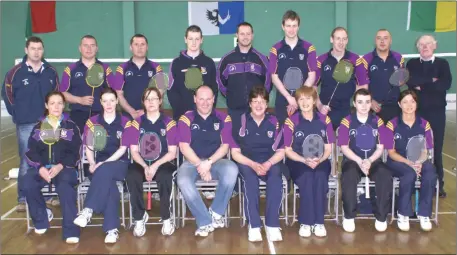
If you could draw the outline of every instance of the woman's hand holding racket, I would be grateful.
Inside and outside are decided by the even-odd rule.
[[[365,158],[362,162],[362,168],[361,168],[364,173],[368,176],[370,167],[371,167],[371,163],[370,160],[366,159]]]
[[[371,107],[373,111],[376,111],[374,112],[379,113],[381,110],[381,106],[376,100],[372,99]]]
[[[89,167],[89,171],[92,173],[94,173],[97,168],[105,162],[98,162],[98,163],[90,165]]]
[[[39,174],[46,182],[50,183],[52,178],[51,179],[50,173],[48,169],[44,167],[41,167],[39,170]]]
[[[64,167],[60,164],[56,164],[58,165],[53,165],[49,170],[49,175],[51,179],[58,175],[63,168]]]

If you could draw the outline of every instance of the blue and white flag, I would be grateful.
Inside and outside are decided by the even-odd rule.
[[[244,1],[235,1],[233,2],[188,2],[188,13],[189,25],[197,25],[202,29],[203,35],[236,34],[236,29],[238,24],[244,21]]]

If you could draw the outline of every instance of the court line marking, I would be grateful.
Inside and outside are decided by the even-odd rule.
[[[276,254],[276,252],[275,247],[273,242],[269,240],[268,235],[266,235],[269,249],[270,250],[270,254]],[[263,223],[266,231],[266,229],[265,218],[264,220],[263,218]]]
[[[13,186],[17,184],[17,181],[13,183],[6,187],[2,189],[0,193],[2,193],[7,190]]]
[[[0,141],[1,140],[3,140],[3,139],[16,134],[17,133],[11,133],[11,134],[1,137]]]
[[[445,168],[443,168],[444,170],[445,171],[454,176],[455,177],[457,177],[455,173]]]
[[[0,164],[2,164],[8,161],[17,157],[17,155],[15,155],[11,157],[4,160],[0,162]]]
[[[8,211],[8,212],[1,216],[1,219],[2,221],[8,216],[16,210],[17,206],[14,206],[13,208]]]
[[[450,155],[443,152],[442,155],[447,156],[447,157],[452,159],[455,160],[456,160],[456,158]]]

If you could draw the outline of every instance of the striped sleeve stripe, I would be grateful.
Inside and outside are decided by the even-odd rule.
[[[362,57],[363,58],[360,58],[363,64],[365,69],[368,69],[368,64],[366,60]]]
[[[427,122],[425,127],[425,131],[429,131],[431,128],[430,124],[428,123],[430,122]]]
[[[316,50],[314,46],[315,45],[311,45],[308,50],[308,53],[310,53]]]
[[[88,120],[87,120],[86,124],[89,128],[93,127],[93,124],[90,119]]]
[[[349,122],[345,117],[341,122],[341,124],[347,127],[348,129],[349,127]]]
[[[176,122],[173,120],[171,121],[167,124],[166,130],[169,131],[172,127],[176,126]]]
[[[389,130],[394,131],[394,129],[393,124],[389,121],[386,126]]]
[[[185,123],[186,124],[190,127],[190,120],[185,116],[181,116],[179,120]]]
[[[158,65],[156,69],[156,72],[160,72],[164,70],[162,68],[161,65]]]
[[[380,117],[378,120],[378,127],[382,126],[383,124],[384,126],[384,123],[382,119]]]
[[[275,129],[278,130],[279,128],[279,123],[276,123],[276,125]]]
[[[112,73],[112,69],[109,67],[107,67],[106,71],[106,75],[108,75]]]
[[[326,116],[326,124],[332,123],[331,122],[331,118],[330,120],[329,116]]]
[[[405,61],[403,57],[402,57],[400,61],[400,65],[403,65]]]
[[[270,52],[274,54],[275,55],[277,55],[277,51],[276,48],[272,47],[270,50]]]
[[[320,68],[321,68],[321,63],[318,59],[317,63],[317,67]]]
[[[124,74],[124,71],[122,67],[120,66],[118,66],[116,70],[116,71],[122,75]]]
[[[71,76],[71,72],[69,67],[67,66],[64,70],[65,73],[69,76]]]
[[[224,121],[224,122],[228,123],[226,122],[231,122],[232,121],[230,116],[227,116]]]
[[[138,131],[139,129],[139,123],[135,120],[133,120],[131,124],[131,125],[137,129]]]
[[[125,125],[124,129],[125,128],[129,128],[128,127],[132,126],[132,122],[130,121],[128,121]]]

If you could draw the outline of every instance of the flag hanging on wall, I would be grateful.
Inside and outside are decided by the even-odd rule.
[[[456,31],[456,2],[440,1],[426,1],[428,2],[420,1],[415,1],[409,0],[408,7],[408,15],[407,30],[426,32],[443,32]]]
[[[26,38],[30,37],[34,33],[48,33],[57,31],[56,22],[56,17],[55,13],[56,5],[56,1],[29,1],[27,10],[26,33]]]
[[[236,34],[236,29],[238,24],[244,21],[244,1],[234,1],[232,2],[188,2],[188,15],[189,25],[198,25],[202,29],[203,35]]]

